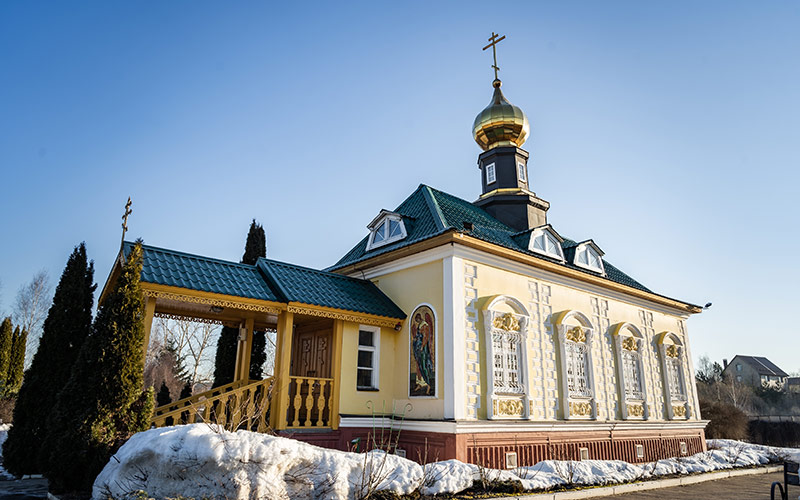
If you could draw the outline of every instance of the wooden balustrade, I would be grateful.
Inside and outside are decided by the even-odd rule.
[[[298,377],[289,377],[288,397],[289,401],[286,419],[287,428],[331,428],[331,406],[334,380],[330,378]]]
[[[219,424],[229,430],[245,429],[264,433],[268,427],[268,420],[273,383],[272,377],[259,381],[238,381],[156,408],[152,422],[153,427],[203,422]]]

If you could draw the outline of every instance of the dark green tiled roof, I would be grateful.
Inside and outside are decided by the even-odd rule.
[[[145,282],[191,289],[201,291],[278,302],[279,298],[269,287],[255,266],[247,265],[160,248],[143,244],[143,264],[141,280]],[[124,249],[126,258],[134,244],[130,242],[124,242]]]
[[[256,265],[265,275],[268,281],[284,298],[283,302],[294,302],[366,313],[395,318],[405,318],[405,314],[372,282],[267,259],[261,257]]]
[[[407,238],[372,251],[366,251],[367,236],[328,270],[335,270],[449,231],[460,232],[546,261],[553,262],[578,271],[597,276],[598,274],[573,265],[570,260],[563,262],[529,251],[527,247],[529,231],[518,232],[493,217],[484,210],[470,202],[421,184],[395,211],[402,215],[408,234]],[[649,289],[603,259],[607,279],[644,291],[653,293]],[[565,239],[561,247],[568,251],[578,245],[574,240]],[[467,231],[464,227],[465,222],[472,223],[472,229]]]
[[[295,302],[400,319],[406,318],[404,312],[395,304],[372,282],[262,258],[254,266],[195,255],[142,244],[143,250],[143,265],[141,279],[144,282],[281,303]],[[126,258],[134,244],[125,241],[123,249]]]

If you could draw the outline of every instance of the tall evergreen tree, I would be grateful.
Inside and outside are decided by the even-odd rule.
[[[8,371],[6,376],[7,384],[7,388],[10,393],[15,394],[19,391],[23,380],[24,365],[27,343],[28,333],[26,329],[16,326],[13,336],[11,353]]]
[[[188,398],[192,396],[192,386],[190,383],[186,383],[182,389],[178,399],[180,400],[183,399]]]
[[[53,415],[49,436],[52,449],[46,472],[51,488],[56,492],[88,492],[95,478],[115,451],[134,433],[148,428],[154,405],[153,389],[142,391],[143,382],[144,304],[140,282],[142,263],[142,245],[138,241],[131,251],[111,291],[100,306],[91,333],[85,340],[68,382],[59,395]]]
[[[235,368],[239,330],[234,327],[223,327],[218,341],[215,359],[214,388],[232,382],[235,372]],[[244,253],[241,262],[245,264],[255,265],[259,257],[266,257],[266,236],[262,225],[258,223],[253,219],[250,226],[246,240]],[[254,337],[251,355],[250,378],[255,380],[262,378],[262,367],[266,357],[266,340],[264,332],[254,332]]]
[[[7,393],[7,376],[12,354],[13,334],[13,324],[10,317],[6,317],[0,325],[0,393],[4,394]]]
[[[85,244],[81,243],[70,255],[55,292],[52,304],[44,323],[42,337],[20,390],[14,411],[14,425],[10,430],[3,448],[4,466],[14,475],[37,474],[44,471],[43,459],[47,458],[50,446],[45,444],[47,429],[47,417],[52,411],[64,381],[68,380],[74,363],[84,340],[91,330],[93,297],[96,286],[93,282],[94,272],[93,263],[88,261]]]
[[[161,387],[156,395],[156,405],[161,406],[170,404],[172,401],[169,388],[167,386],[165,381],[162,381]]]
[[[265,232],[261,224],[258,224],[255,219],[253,219],[250,226],[246,240],[245,249],[241,262],[245,264],[254,265],[259,257],[266,257],[266,237]]]

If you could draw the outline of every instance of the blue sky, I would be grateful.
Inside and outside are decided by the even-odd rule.
[[[128,233],[150,244],[233,260],[240,259],[249,221],[255,216],[267,229],[269,257],[315,267],[328,267],[366,234],[366,225],[381,208],[394,208],[422,182],[470,200],[481,191],[470,124],[491,96],[491,55],[480,50],[492,30],[505,34],[498,56],[506,96],[530,116],[531,189],[552,203],[548,219],[562,235],[575,239],[593,238],[605,251],[607,259],[659,293],[714,307],[688,322],[693,352],[720,360],[738,354],[765,355],[789,372],[800,370],[794,313],[800,301],[797,218],[800,146],[800,3],[794,2],[473,2],[293,2],[5,2],[0,3],[0,235],[0,312],[9,311],[18,287],[43,267],[56,281],[73,246],[85,240],[102,287],[119,245],[121,212],[128,195],[135,200]]]

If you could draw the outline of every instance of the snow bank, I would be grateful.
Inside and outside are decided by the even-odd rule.
[[[109,462],[95,481],[92,496],[97,499],[128,497],[140,490],[155,498],[177,497],[242,499],[259,498],[279,499],[324,498],[343,500],[357,497],[371,489],[389,490],[400,494],[411,493],[422,479],[422,466],[398,456],[375,452],[364,454],[349,453],[321,448],[290,439],[245,431],[233,433],[202,424],[180,426],[154,429],[134,435]]]
[[[504,471],[487,469],[455,460],[449,460],[421,466],[404,458],[375,451],[365,454],[348,453],[318,447],[290,439],[243,431],[231,433],[203,423],[150,430],[134,435],[109,462],[95,481],[93,495],[95,499],[132,497],[142,490],[149,497],[160,499],[177,497],[242,499],[316,499],[349,500],[361,497],[370,490],[387,490],[400,494],[418,491],[424,494],[456,493],[483,481],[520,481],[526,490],[541,490],[570,485],[601,485],[628,482],[667,475],[679,475],[763,464],[784,459],[800,460],[800,450],[777,448],[725,440],[709,440],[709,451],[691,456],[636,465],[621,461],[543,461],[533,466]]]

